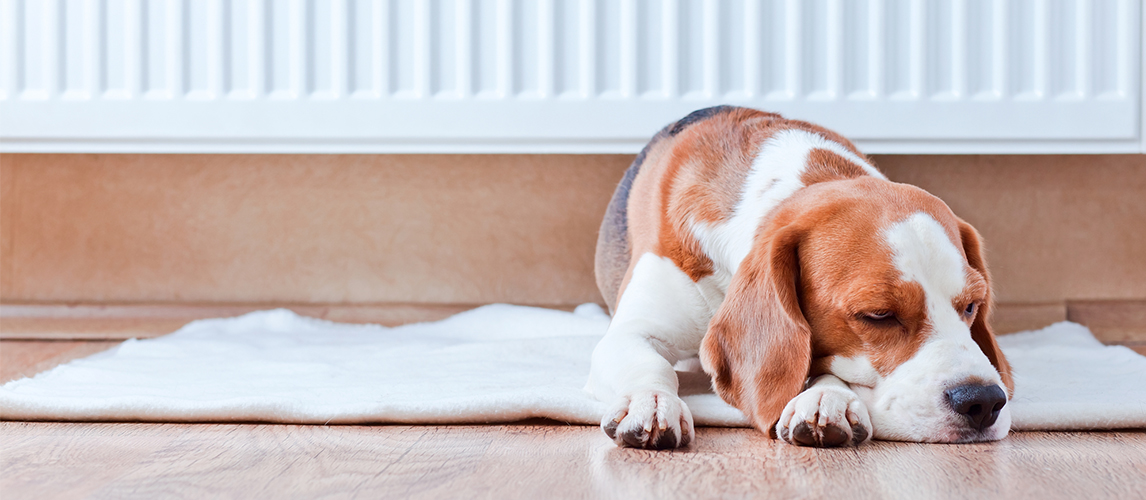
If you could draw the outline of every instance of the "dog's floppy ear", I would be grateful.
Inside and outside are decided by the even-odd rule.
[[[713,378],[715,390],[725,400],[740,409],[758,428],[775,438],[774,427],[787,403],[804,389],[811,362],[811,330],[800,308],[798,292],[799,268],[798,247],[806,231],[793,223],[774,232],[772,238],[749,253],[731,282],[725,300],[711,321],[701,347],[701,358],[705,371]]]
[[[1009,395],[1013,395],[1014,385],[1010,366],[1001,350],[989,325],[989,317],[992,305],[991,279],[987,267],[979,234],[972,226],[964,221],[959,220],[959,230],[964,252],[970,266],[981,274],[987,282],[988,286],[987,296],[978,313],[971,327],[972,338],[984,353],[999,373]]]

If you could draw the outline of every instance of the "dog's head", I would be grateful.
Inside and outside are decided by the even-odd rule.
[[[848,383],[868,406],[876,439],[959,442],[1001,439],[1010,429],[1010,413],[1005,404],[1013,388],[1010,369],[988,325],[991,288],[980,239],[975,229],[955,216],[942,201],[920,189],[871,177],[809,185],[779,207],[763,223],[755,245],[733,278],[726,299],[711,322],[700,356],[720,395],[746,413],[756,426],[771,433],[786,403],[802,391],[808,377],[829,372]]]

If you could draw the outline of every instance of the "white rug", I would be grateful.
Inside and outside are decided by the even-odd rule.
[[[129,340],[112,350],[68,363],[30,378],[9,382],[0,389],[0,419],[16,420],[222,422],[249,421],[292,423],[490,423],[544,417],[577,424],[597,424],[605,406],[583,391],[591,351],[609,323],[606,315],[596,305],[586,304],[573,313],[506,305],[485,306],[441,321],[390,328],[342,324],[302,317],[286,310],[261,311],[235,318],[194,321],[173,334],[149,340]],[[1146,427],[1146,359],[1125,348],[1103,346],[1081,325],[1060,322],[1043,330],[1000,337],[1000,341],[1015,370],[1016,392],[1012,405],[1014,429],[1098,429]],[[681,389],[698,425],[743,426],[742,414],[705,389],[705,381],[694,376]]]

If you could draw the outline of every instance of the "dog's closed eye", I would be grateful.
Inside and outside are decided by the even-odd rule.
[[[901,324],[896,314],[892,311],[886,310],[880,311],[860,313],[860,319],[866,323],[878,327],[884,327],[882,328],[897,326]]]

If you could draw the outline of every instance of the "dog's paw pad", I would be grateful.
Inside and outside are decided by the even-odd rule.
[[[791,442],[805,446],[820,447],[837,447],[843,445],[849,441],[849,435],[844,429],[836,425],[830,424],[824,426],[814,425],[810,425],[806,422],[799,422],[791,432]]]
[[[864,427],[864,425],[860,423],[856,423],[851,426],[852,430],[852,440],[851,442],[852,446],[857,446],[867,440],[870,435],[868,428]]]
[[[622,399],[620,403],[607,412],[602,420],[601,428],[618,446],[649,449],[669,449],[687,446],[691,442],[694,430],[691,414],[685,404],[676,395],[661,391],[643,391]]]
[[[792,444],[816,447],[856,446],[867,440],[871,434],[871,427],[869,415],[863,403],[851,391],[830,387],[812,387],[789,402],[776,426],[776,435],[781,439]]]

